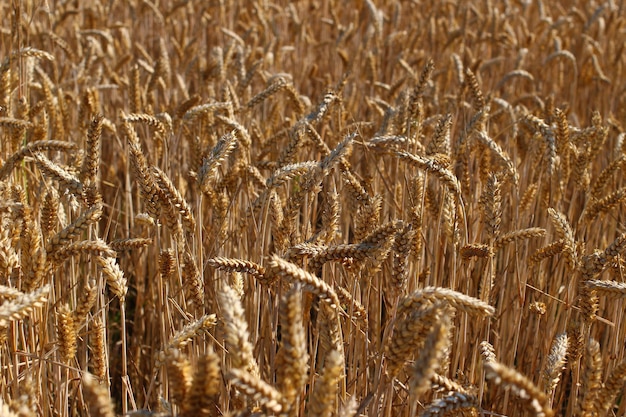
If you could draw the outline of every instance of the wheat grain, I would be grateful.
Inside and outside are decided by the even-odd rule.
[[[248,324],[245,319],[242,305],[234,290],[225,285],[218,295],[221,311],[222,311],[226,345],[233,367],[244,371],[254,377],[259,376],[259,371],[258,366],[254,357],[253,346],[249,340]]]
[[[588,280],[582,283],[591,290],[598,292],[602,295],[612,298],[619,298],[626,297],[626,284],[621,282],[614,281]]]
[[[337,400],[338,382],[341,377],[343,368],[343,359],[341,354],[336,351],[332,351],[326,358],[324,362],[324,367],[314,386],[309,404],[309,415],[312,417],[329,417],[335,413],[337,406]]]
[[[277,354],[277,369],[276,374],[277,386],[283,397],[282,405],[285,410],[291,410],[294,414],[296,411],[297,401],[308,379],[308,368],[309,356],[307,352],[306,339],[302,319],[302,292],[299,285],[295,285],[284,297],[281,304],[280,318],[282,327],[280,349]]]
[[[90,415],[96,417],[114,417],[115,415],[113,404],[112,404],[108,390],[105,385],[97,382],[93,375],[85,373],[82,378],[82,382],[83,392],[85,396],[85,400],[89,407]]]
[[[280,393],[274,388],[257,377],[240,369],[232,369],[227,373],[226,377],[236,386],[255,401],[257,401],[270,412],[276,413],[280,413],[282,409],[282,398]]]
[[[561,374],[565,367],[568,344],[568,338],[566,333],[562,333],[557,335],[552,344],[543,372],[543,383],[544,391],[548,397],[551,397],[561,378]]]
[[[0,328],[7,328],[10,322],[23,319],[31,313],[34,309],[42,306],[47,302],[50,289],[50,285],[45,285],[29,293],[22,294],[12,300],[4,301],[0,307]]]
[[[545,394],[538,389],[530,380],[516,371],[496,361],[489,361],[484,364],[487,378],[494,381],[495,384],[511,388],[521,403],[525,406],[528,411],[533,413],[538,416],[544,416],[549,417],[554,415],[554,411],[549,407],[549,401]]]
[[[478,404],[478,399],[474,396],[459,392],[455,392],[430,404],[420,415],[422,417],[442,417],[453,413],[465,411],[477,408]]]

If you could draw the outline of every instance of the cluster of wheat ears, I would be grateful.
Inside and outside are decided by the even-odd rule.
[[[335,0],[289,1],[185,0],[0,1],[3,24],[0,39],[0,416],[249,416],[624,416],[626,412],[625,227],[623,210],[626,197],[626,8],[620,1],[449,1]]]

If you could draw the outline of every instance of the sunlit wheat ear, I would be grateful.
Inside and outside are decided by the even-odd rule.
[[[161,191],[167,200],[174,208],[174,212],[180,214],[186,233],[193,234],[196,230],[196,222],[191,208],[187,201],[180,193],[168,176],[161,170],[157,167],[152,166],[151,169],[155,179],[160,188]]]
[[[549,398],[553,395],[555,389],[560,381],[566,362],[568,343],[568,338],[566,333],[562,333],[557,335],[552,344],[550,352],[547,358],[542,377],[543,381],[543,390]]]
[[[229,286],[225,285],[218,294],[218,299],[222,316],[223,316],[222,324],[224,328],[224,334],[228,356],[231,360],[232,367],[244,370],[248,373],[256,377],[259,375],[259,371],[258,366],[254,357],[253,346],[249,340],[248,324],[245,319],[244,312],[241,302],[235,291]]]
[[[524,212],[527,211],[534,201],[537,195],[538,187],[538,183],[530,184],[521,197],[519,205],[520,212]]]
[[[337,310],[326,303],[320,303],[319,306],[318,325],[319,339],[318,353],[316,362],[318,368],[323,364],[326,357],[330,352],[338,351],[344,358],[344,345],[343,334],[339,314]]]
[[[475,75],[470,68],[466,68],[465,73],[465,81],[469,88],[472,95],[473,103],[473,107],[478,110],[484,108],[486,104],[485,99],[481,90],[477,79]]]
[[[34,153],[49,150],[55,150],[67,152],[75,151],[76,145],[70,142],[54,140],[42,140],[30,143],[9,157],[0,168],[0,180],[5,179],[11,172],[26,156],[30,156]]]
[[[129,238],[127,239],[118,239],[107,242],[110,248],[117,253],[122,252],[133,249],[138,249],[152,244],[153,240],[150,238]]]
[[[99,114],[93,116],[87,133],[85,157],[80,172],[80,177],[83,182],[94,182],[97,178],[101,161],[101,139],[104,116]]]
[[[190,122],[202,116],[211,115],[216,112],[220,110],[226,110],[232,106],[232,102],[218,102],[214,101],[205,104],[195,105],[191,107],[184,113],[183,118],[184,121],[188,121]]]
[[[487,258],[493,255],[493,250],[491,246],[486,244],[475,243],[465,245],[459,249],[459,253],[461,258],[465,259],[478,258]]]
[[[531,228],[521,229],[503,234],[496,238],[493,244],[495,250],[499,249],[511,243],[538,237],[544,237],[546,233],[545,229],[537,227],[533,227]]]
[[[102,215],[102,205],[96,205],[81,214],[75,221],[66,227],[51,238],[46,246],[46,252],[51,255],[56,251],[60,249],[82,234],[90,225],[96,223]]]
[[[250,100],[245,106],[247,109],[251,109],[260,104],[278,92],[286,88],[288,83],[282,76],[272,78],[267,88],[259,93]]]
[[[450,415],[455,415],[464,411],[470,411],[478,407],[479,402],[477,397],[463,393],[455,392],[445,397],[435,401],[428,405],[420,415],[420,417],[442,417]]]
[[[48,258],[50,260],[57,265],[62,263],[71,257],[83,254],[88,255],[98,255],[111,258],[116,257],[116,252],[111,249],[103,240],[99,239],[68,243],[52,253]]]
[[[483,216],[483,221],[486,227],[487,235],[490,240],[496,239],[499,235],[500,227],[502,216],[502,205],[501,182],[497,175],[491,172],[480,198],[480,203]]]
[[[158,262],[159,270],[160,274],[163,279],[169,279],[174,273],[178,265],[178,262],[175,254],[172,248],[163,250],[159,253]]]
[[[312,292],[328,303],[333,308],[338,308],[340,304],[337,294],[331,286],[314,275],[306,271],[294,264],[283,259],[276,255],[272,255],[268,264],[272,274],[273,274],[294,283],[301,283],[305,290]]]
[[[322,226],[320,231],[306,242],[321,242],[328,245],[333,241],[338,233],[340,218],[340,212],[339,195],[335,192],[330,192],[324,193],[324,197],[322,209]]]
[[[218,257],[207,260],[208,265],[220,270],[228,272],[234,272],[247,273],[263,284],[271,284],[273,277],[266,272],[266,268],[261,265],[251,261],[229,258]]]
[[[501,148],[499,144],[490,137],[486,130],[483,129],[479,130],[474,130],[474,136],[491,151],[499,165],[498,170],[502,169],[504,180],[509,182],[513,182],[513,184],[517,184],[519,179],[519,174],[516,169],[513,161],[505,151]],[[488,112],[489,106],[483,111]]]
[[[550,178],[553,176],[556,170],[557,146],[554,130],[544,119],[528,114],[521,119],[533,129],[534,129],[536,137],[543,140],[545,144],[545,155],[547,174]],[[548,109],[547,114],[551,113]]]
[[[602,358],[599,343],[594,339],[590,338],[587,342],[586,350],[583,356],[581,378],[581,387],[578,393],[579,396],[577,405],[582,415],[597,415],[597,402],[600,391],[602,388]]]
[[[436,392],[456,392],[461,393],[467,395],[475,395],[478,391],[478,387],[472,385],[466,386],[456,381],[442,375],[436,373],[431,376],[432,389]]]
[[[419,106],[422,100],[427,83],[429,82],[435,67],[434,61],[429,58],[426,62],[424,66],[417,82],[408,97],[408,110],[406,116],[405,127],[405,131],[408,132],[412,131],[412,126],[418,118]]]
[[[392,287],[392,291],[398,294],[403,291],[409,278],[408,274],[409,272],[409,256],[417,233],[409,222],[400,229],[395,237],[391,254],[393,261],[392,277],[390,281],[390,286]]]
[[[283,405],[285,409],[295,408],[297,404],[296,400],[301,393],[308,379],[309,356],[307,350],[307,344],[305,330],[303,325],[302,292],[300,285],[294,285],[284,297],[280,307],[281,341],[276,360],[277,364],[277,386],[283,397]]]
[[[91,417],[115,417],[115,410],[106,384],[97,382],[99,381],[92,375],[88,373],[84,373],[82,380],[83,393],[85,397],[85,401],[89,409]]]
[[[588,289],[594,290],[600,295],[605,296],[611,298],[622,298],[626,297],[626,283],[614,281],[588,280],[583,283]]]
[[[422,351],[427,336],[432,333],[434,328],[441,318],[443,303],[438,303],[432,304],[427,302],[401,313],[406,315],[404,316],[399,313],[393,326],[393,333],[390,339],[385,345],[385,353],[387,372],[391,377],[395,377],[400,371],[406,362],[417,352]]]
[[[366,203],[370,200],[370,196],[361,183],[354,174],[349,165],[345,162],[339,165],[340,167],[344,184],[349,197],[349,202],[348,209],[355,212],[361,205]]]
[[[429,143],[425,151],[425,155],[432,157],[438,154],[444,155],[450,157],[451,153],[450,144],[450,130],[453,122],[452,115],[448,113],[440,118],[435,128],[433,135],[433,137]]]
[[[228,126],[229,128],[233,130],[233,134],[235,134],[238,136],[240,145],[239,152],[243,152],[240,156],[245,163],[250,163],[250,156],[249,154],[252,141],[250,134],[246,128],[240,123],[236,120],[232,118],[217,115],[217,119]]]
[[[15,288],[3,285],[0,285],[0,299],[5,300],[12,300],[24,295],[24,293]]]
[[[382,207],[382,198],[379,194],[375,196],[367,199],[359,204],[356,211],[354,234],[355,240],[360,241],[371,231],[371,227],[378,224],[380,220],[380,214]]]
[[[493,346],[489,342],[485,341],[484,341],[480,343],[480,351],[482,358],[485,363],[489,363],[497,361],[496,360],[495,350]]]
[[[404,298],[399,302],[398,309],[398,314],[404,314],[409,311],[418,307],[426,301],[431,303],[442,301],[459,311],[465,312],[471,315],[476,315],[480,317],[487,317],[495,314],[495,308],[488,304],[478,299],[447,288],[437,287],[427,287],[416,291],[412,294]]]
[[[441,364],[446,362],[445,356],[449,342],[449,338],[451,325],[451,317],[443,310],[440,321],[434,325],[425,340],[423,347],[419,352],[417,358],[411,368],[410,375],[410,392],[414,401],[415,401],[429,390],[431,386],[431,379]]]
[[[59,197],[58,192],[55,188],[49,188],[44,195],[44,196],[40,212],[40,226],[43,237],[46,241],[58,224]]]
[[[607,265],[607,260],[615,257],[622,254],[626,249],[626,232],[619,235],[605,250],[596,260],[601,268],[594,269],[593,273],[598,273],[605,269]],[[587,278],[591,278],[590,276],[586,276]]]
[[[610,212],[620,205],[626,198],[626,187],[623,187],[614,191],[600,199],[592,199],[585,209],[579,221],[584,224],[591,222],[600,215]]]
[[[611,177],[619,170],[623,170],[624,166],[626,163],[626,155],[622,154],[611,162],[599,175],[595,180],[589,191],[592,198],[591,200],[595,201],[601,198],[602,193],[611,180]]]
[[[309,416],[314,417],[329,417],[335,414],[337,407],[337,401],[338,385],[344,369],[343,356],[337,351],[332,351],[325,357],[324,366],[320,375],[316,380],[311,395],[310,401],[308,406]]]
[[[59,345],[59,349],[62,362],[66,364],[69,364],[76,354],[77,346],[77,333],[75,317],[68,304],[63,304],[58,308],[57,315],[57,334]]]
[[[123,122],[122,127],[127,140],[130,157],[142,198],[146,205],[146,209],[149,215],[157,222],[161,212],[160,190],[152,172],[149,164],[140,144],[139,138],[133,126],[128,122]]]
[[[82,197],[83,191],[83,185],[79,179],[62,167],[48,159],[46,156],[38,152],[33,153],[33,157],[39,169],[43,175],[45,177],[58,182],[62,189],[66,189],[76,197]]]
[[[595,403],[596,403],[595,408],[599,416],[605,415],[612,406],[613,406],[617,396],[622,389],[626,380],[626,361],[623,361],[615,367],[600,390],[596,398]]]
[[[402,160],[415,167],[426,172],[433,173],[455,197],[457,201],[461,201],[461,189],[459,181],[453,173],[444,167],[440,165],[431,159],[401,151],[396,151],[396,155]]]
[[[10,406],[12,405],[5,403],[1,398],[0,401],[0,415],[7,417],[20,417],[24,414],[22,414],[22,410],[16,411],[14,406]]]
[[[377,244],[366,243],[366,244],[359,243],[357,244],[343,244],[327,247],[317,247],[314,251],[308,263],[308,269],[319,272],[324,264],[333,261],[342,261],[346,259],[360,263],[371,260],[376,267],[386,256],[389,252],[390,245],[380,246]],[[391,242],[389,240],[382,242],[384,243]],[[391,240],[393,236],[388,236]]]
[[[282,403],[282,395],[274,387],[255,376],[241,369],[233,368],[226,374],[226,378],[243,393],[252,400],[257,402],[270,413],[279,413],[283,410]]]
[[[166,128],[160,120],[154,116],[148,114],[142,113],[132,113],[125,115],[122,120],[126,123],[131,123],[135,124],[140,123],[154,128],[157,133],[164,135],[166,131]]]
[[[333,168],[337,164],[342,161],[346,162],[344,157],[347,157],[352,149],[353,144],[357,134],[353,133],[345,136],[345,138],[326,156],[323,159],[319,164],[319,168],[320,168],[322,172],[327,173],[329,169]]]
[[[572,269],[575,267],[577,263],[575,249],[575,241],[574,232],[569,222],[564,214],[550,207],[548,210],[549,217],[560,239],[565,240],[565,246],[564,251],[567,257],[568,263]]]
[[[168,342],[160,352],[156,356],[156,361],[155,365],[158,369],[162,365],[170,354],[176,350],[180,349],[187,345],[192,338],[213,327],[217,324],[217,319],[215,314],[211,314],[209,315],[204,315],[196,320],[189,323],[171,337]]]
[[[4,340],[6,336],[6,332],[11,322],[23,319],[29,315],[35,308],[38,308],[44,305],[48,299],[50,288],[48,284],[29,293],[21,294],[13,299],[5,301],[0,306],[0,341]]]
[[[559,240],[541,248],[537,250],[534,254],[530,256],[529,261],[531,264],[535,264],[545,259],[551,258],[563,252],[565,249],[566,244],[564,238]]]
[[[203,193],[209,195],[214,191],[212,191],[217,179],[218,170],[224,161],[237,146],[237,136],[232,132],[225,135],[220,138],[208,157],[205,158],[198,172],[197,176],[198,182]]]
[[[367,309],[363,304],[353,297],[351,293],[346,289],[340,286],[336,286],[335,288],[339,299],[346,312],[347,313],[358,320],[364,322],[362,323],[367,323]]]
[[[33,218],[32,213],[28,207],[23,206],[23,219],[22,230],[20,234],[21,258],[21,267],[23,275],[23,279],[22,290],[29,291],[40,287],[45,277],[46,255],[42,242],[42,236],[39,225]]]
[[[188,359],[183,356],[179,350],[174,350],[168,355],[167,362],[168,385],[170,392],[172,403],[182,408],[186,406],[185,401],[187,398],[188,393],[191,388],[193,378],[191,365]]]
[[[125,299],[128,289],[127,280],[115,259],[111,257],[96,256],[96,261],[101,268],[102,272],[105,277],[108,286],[113,294],[121,300]]]
[[[568,363],[575,364],[579,361],[582,356],[586,346],[581,324],[578,320],[573,320],[568,323],[567,330],[568,344],[567,357]]]
[[[220,408],[217,403],[222,383],[220,368],[220,358],[211,348],[209,351],[199,357],[193,375],[193,380],[190,387],[188,388],[186,397],[181,408],[181,417],[203,416],[207,415],[211,416],[216,414]]]
[[[541,391],[527,378],[513,369],[506,366],[496,361],[484,362],[484,367],[487,379],[491,381],[498,386],[510,389],[515,395],[520,404],[528,411],[539,417],[550,417],[554,415],[554,411],[550,408],[548,397]]]
[[[183,256],[182,279],[189,298],[197,308],[201,308],[204,302],[204,284],[199,270],[191,253],[186,251]]]
[[[90,344],[92,352],[91,357],[94,375],[100,382],[105,383],[108,369],[107,350],[106,343],[107,339],[106,330],[101,318],[97,316],[94,320],[92,328],[92,332],[90,335]]]

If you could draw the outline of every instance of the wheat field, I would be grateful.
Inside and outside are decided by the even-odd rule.
[[[626,416],[626,343],[625,302],[626,201],[626,5],[617,1],[362,1],[112,0],[106,1],[0,0],[0,287],[0,416],[309,416],[313,417],[402,416]]]

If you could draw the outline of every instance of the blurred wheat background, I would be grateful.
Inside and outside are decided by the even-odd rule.
[[[626,198],[626,6],[619,1],[313,1],[159,0],[100,1],[0,0],[0,51],[0,416],[343,416],[626,416],[625,227],[623,211]]]

